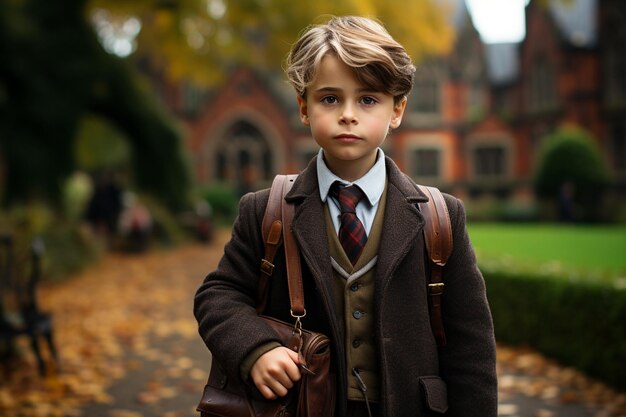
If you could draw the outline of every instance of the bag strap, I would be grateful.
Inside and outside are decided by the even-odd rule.
[[[294,317],[303,317],[305,313],[301,268],[299,251],[293,235],[291,227],[294,214],[294,206],[286,202],[284,197],[290,190],[297,175],[276,175],[273,181],[267,205],[262,224],[262,236],[265,243],[265,253],[261,263],[261,274],[259,280],[259,288],[257,296],[257,313],[262,313],[266,306],[269,287],[269,278],[273,275],[274,265],[274,258],[281,243],[284,242],[287,271],[291,308],[291,312]]]
[[[443,281],[443,269],[452,251],[453,244],[450,218],[446,204],[442,194],[438,188],[418,185],[421,191],[430,199],[426,202],[419,204],[425,219],[424,234],[427,251],[431,260],[431,274],[429,286],[430,304],[430,315],[431,327],[439,347],[446,347],[446,338],[443,325],[441,300],[445,285]]]
[[[269,278],[273,275],[274,266],[273,262],[279,245],[284,241],[291,309],[292,316],[302,318],[306,313],[304,306],[304,299],[299,251],[291,229],[294,212],[294,206],[285,202],[284,197],[291,188],[297,175],[277,175],[273,181],[262,225],[262,234],[265,245],[265,255],[261,262],[261,275],[259,279],[259,288],[257,302],[257,311],[259,315],[265,309],[269,287]],[[424,203],[419,204],[426,221],[424,231],[427,251],[431,260],[431,274],[429,286],[431,327],[440,348],[447,344],[443,324],[441,299],[445,285],[443,281],[443,269],[452,251],[453,244],[450,218],[444,198],[439,189],[433,187],[418,185],[419,189],[430,199]]]
[[[282,204],[283,230],[283,240],[285,249],[286,265],[291,308],[291,315],[297,319],[305,316],[306,312],[304,306],[304,294],[300,258],[300,253],[292,231],[292,224],[295,211],[294,204],[288,204],[283,197]],[[290,190],[297,175],[288,175],[283,183],[283,196]]]

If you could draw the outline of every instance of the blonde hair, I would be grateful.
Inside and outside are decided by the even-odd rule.
[[[333,17],[325,24],[309,26],[292,47],[286,61],[286,73],[289,81],[299,95],[305,98],[308,86],[313,82],[318,68],[323,57],[328,54],[334,54],[347,65],[353,69],[358,80],[372,90],[384,92],[393,96],[396,103],[408,95],[412,88],[415,67],[403,46],[393,39],[384,27],[375,20],[356,16],[344,16],[342,17]]]

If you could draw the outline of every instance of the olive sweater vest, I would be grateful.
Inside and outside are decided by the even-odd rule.
[[[360,376],[367,387],[367,394],[370,401],[378,401],[380,396],[378,364],[375,342],[374,327],[374,275],[383,223],[387,190],[385,186],[368,238],[366,245],[356,264],[352,265],[343,249],[333,226],[328,207],[325,211],[326,223],[333,274],[334,299],[337,313],[341,317],[337,318],[344,331],[348,382],[348,399],[360,401],[364,399],[359,382],[353,371],[357,369]]]

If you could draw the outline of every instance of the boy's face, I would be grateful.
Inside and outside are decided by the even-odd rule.
[[[358,81],[352,69],[334,55],[326,55],[322,60],[315,79],[307,90],[306,100],[298,96],[301,120],[305,125],[310,126],[313,137],[324,150],[325,163],[335,174],[346,180],[352,181],[361,177],[374,165],[378,148],[384,141],[390,128],[395,128],[400,125],[406,104],[406,99],[395,106],[393,96],[386,93],[370,90]]]

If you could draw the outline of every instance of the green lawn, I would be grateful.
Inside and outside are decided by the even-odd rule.
[[[541,267],[555,267],[567,270],[590,271],[621,277],[626,277],[626,226],[622,225],[600,226],[544,224],[469,223],[468,228],[471,240],[476,250],[479,262],[485,262],[497,259],[507,259],[516,264]]]

